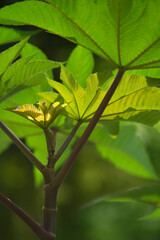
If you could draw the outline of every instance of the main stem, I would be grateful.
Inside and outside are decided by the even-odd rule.
[[[43,228],[47,231],[53,233],[55,233],[56,219],[56,211],[57,194],[57,190],[50,189],[46,189],[45,187],[45,197],[43,211]],[[55,138],[56,132],[49,129],[44,130],[44,131],[46,138],[48,154],[48,162],[47,166],[50,171],[46,171],[46,174],[44,174],[44,181],[45,185],[46,185],[51,182],[54,178],[54,169],[55,161],[54,157],[55,147],[56,141],[55,143],[56,136]]]
[[[63,166],[56,176],[54,180],[46,186],[46,189],[50,189],[48,188],[54,189],[59,188],[63,182],[76,158],[88,139],[90,135],[95,127],[101,116],[103,112],[107,106],[117,87],[124,73],[124,69],[120,69],[117,74],[111,86],[105,96],[96,112],[85,130],[83,134],[75,146],[72,152]]]
[[[50,129],[45,129],[44,131],[46,138],[48,154],[48,162],[47,167],[50,171],[47,170],[44,174],[44,178],[45,186],[49,184],[53,181],[54,181],[55,176],[54,171],[54,167],[56,162],[60,157],[67,147],[71,141],[80,125],[81,125],[81,121],[79,121],[74,127],[61,147],[58,151],[57,154],[54,154],[55,150],[56,141],[55,135],[56,133],[53,129],[53,133]],[[55,234],[56,229],[56,216],[57,208],[56,204],[57,200],[57,194],[58,190],[56,187],[55,189],[45,188],[45,198],[43,210],[43,226],[46,231],[51,232]]]
[[[57,198],[57,190],[54,191],[50,189],[45,189],[45,200],[43,210],[43,228],[47,231],[55,234],[56,230],[56,214],[57,210],[56,206]]]

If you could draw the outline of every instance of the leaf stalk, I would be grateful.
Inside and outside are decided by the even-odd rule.
[[[57,161],[61,156],[71,141],[75,134],[78,129],[82,123],[82,122],[83,121],[79,120],[72,130],[71,132],[66,139],[60,148],[57,152],[54,157],[56,158]]]

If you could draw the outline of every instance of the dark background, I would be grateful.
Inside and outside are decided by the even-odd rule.
[[[132,187],[142,185],[147,185],[149,181],[137,178],[129,175],[115,168],[112,164],[101,158],[94,145],[88,143],[83,149],[61,189],[58,196],[57,236],[57,240],[149,240],[160,240],[160,221],[140,221],[139,218],[152,212],[154,208],[148,205],[137,203],[103,203],[92,206],[88,208],[84,208],[85,204],[97,197]],[[41,222],[43,201],[43,185],[37,188],[35,187],[33,169],[32,165],[14,145],[10,145],[8,149],[0,155],[0,191],[9,197],[29,214],[34,217],[37,221]],[[26,225],[13,213],[0,203],[0,239],[7,240],[11,239],[14,240],[34,240],[38,239]],[[34,44],[44,51],[48,58],[57,61],[66,61],[75,45],[59,37],[45,32],[41,32],[35,36],[31,37],[30,42]],[[105,69],[105,62],[95,55],[95,67],[94,71],[100,71]],[[0,7],[16,2],[12,0],[8,1],[0,0]],[[59,69],[54,72],[55,79],[59,80]],[[6,48],[10,45],[1,46],[1,50]],[[29,27],[24,29],[34,29]]]

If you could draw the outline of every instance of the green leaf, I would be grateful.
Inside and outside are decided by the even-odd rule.
[[[124,120],[135,121],[140,122],[146,124],[155,124],[155,121],[158,121],[159,117],[159,113],[160,112],[156,111],[160,109],[159,95],[160,96],[159,88],[153,86],[159,86],[159,79],[152,79],[145,77],[134,75],[125,74],[123,78],[111,100],[109,104],[102,115],[101,120],[113,120],[111,119],[120,120]],[[105,88],[108,89],[111,83]]]
[[[146,124],[153,125],[160,120],[160,89],[153,86],[159,86],[159,79],[153,79],[136,75],[124,74],[122,79],[108,105],[102,115],[100,120],[110,121],[112,120],[117,121],[122,120],[127,121],[125,120],[140,122]],[[74,78],[72,74],[63,65],[61,68],[61,78],[64,84],[59,83],[48,79],[48,84],[58,91],[64,99],[68,104],[66,108],[69,117],[77,120],[81,120],[85,122],[90,120],[93,116],[107,92],[109,88],[113,81],[107,82],[111,75],[110,73],[104,74],[106,73],[96,73],[92,74],[87,78],[86,83],[86,88],[82,88]],[[103,83],[106,82],[105,86],[103,89]]]
[[[9,108],[20,105],[27,104],[25,103],[31,104],[34,102],[39,102],[39,97],[37,94],[37,92],[41,91],[41,85],[38,85],[33,87],[26,89],[21,92],[19,92],[15,95],[10,97],[9,99],[4,102],[0,104],[0,113],[1,119],[19,138],[23,138],[27,139],[29,137],[34,136],[38,136],[43,135],[43,131],[37,126],[30,122],[26,119],[11,112],[4,110],[5,108]],[[6,149],[11,142],[10,138],[3,134],[2,130],[0,130],[0,142],[2,141],[3,144],[1,144],[2,151]],[[43,144],[44,146],[45,148],[45,144]]]
[[[30,122],[26,119],[11,112],[4,110],[6,108],[12,107],[19,104],[25,104],[26,102],[30,104],[34,102],[38,102],[39,98],[36,94],[37,91],[40,91],[40,86],[35,86],[37,87],[32,87],[28,89],[26,89],[21,92],[19,92],[15,95],[11,97],[7,100],[4,102],[0,104],[0,112],[1,120],[20,138],[26,138],[29,136],[40,135],[43,133],[41,129],[37,126]],[[11,142],[10,138],[3,134],[2,130],[0,130],[0,140],[3,144],[2,145],[1,143],[2,151],[6,149]]]
[[[101,122],[105,128],[106,128],[108,132],[113,138],[117,136],[119,132],[119,121],[104,121],[102,122]]]
[[[103,196],[98,199],[96,199],[88,205],[90,205],[101,202],[140,202],[153,205],[157,207],[160,207],[160,191],[159,184],[152,184],[152,185],[140,187],[137,187],[116,193],[111,195],[105,196]]]
[[[8,77],[4,77],[4,83],[3,80],[3,76],[1,77],[0,92],[0,102],[4,101],[5,100],[9,97],[17,92],[29,87],[39,84],[40,84],[46,81],[46,77],[44,73],[43,72],[47,70],[55,68],[60,66],[59,62],[55,62],[47,60],[38,60],[30,61],[23,65],[20,63],[24,63],[23,60],[19,60],[19,62],[18,63],[14,63],[14,65],[7,69],[6,73],[3,75]],[[12,77],[10,77],[11,75],[12,73]],[[25,60],[26,62],[26,57]]]
[[[77,46],[72,52],[68,60],[67,65],[68,70],[72,73],[74,77],[82,87],[85,87],[85,81],[88,76],[92,73],[94,65],[94,61],[92,53],[88,50],[80,46]]]
[[[10,6],[7,6],[1,9],[0,14],[0,24],[6,24],[21,25],[30,24],[47,30],[52,33],[60,35],[74,42],[78,43],[83,46],[88,45],[88,48],[102,56],[106,57],[104,50],[99,47],[97,43],[89,35],[85,33],[85,29],[81,28],[74,20],[67,16],[63,9],[61,9],[57,6],[52,5],[41,2],[35,1],[27,1],[25,2],[17,3]],[[84,21],[83,15],[86,15],[86,9],[88,15],[88,11],[84,3],[84,6],[77,6],[77,1],[75,7],[81,8],[81,18],[80,16],[80,12],[77,12],[79,20]],[[97,13],[97,8],[94,9],[94,3],[90,2],[92,6],[89,6],[90,10],[94,16],[94,20],[91,16],[90,22],[91,21],[97,22],[95,17]],[[72,5],[69,1],[67,5],[64,2],[67,12]],[[94,24],[94,23],[85,22],[86,26]],[[73,9],[74,12],[76,17],[76,11]],[[30,10],[30,9],[32,9],[32,14]],[[14,11],[14,16],[12,15]],[[63,24],[63,29],[62,27]]]
[[[11,28],[0,26],[0,45],[9,43],[19,41],[29,36],[36,34],[40,32],[39,30],[37,31],[25,31],[18,29]]]
[[[27,43],[24,48],[23,48],[21,53],[21,57],[25,57],[32,56],[34,57],[31,59],[40,60],[48,60],[47,56],[46,56],[44,52],[43,54],[43,51],[36,46],[32,45],[34,44],[28,43]],[[53,75],[52,70],[47,70],[49,71],[45,71],[48,75],[49,77],[53,79]]]
[[[5,85],[7,84],[8,80],[10,80],[16,73],[17,71],[18,73],[19,69],[23,68],[25,64],[26,64],[32,60],[34,56],[32,54],[31,56],[24,58],[22,58],[16,61],[8,67],[3,75],[2,75],[0,83],[0,89],[2,89],[6,87]]]
[[[142,140],[151,160],[155,170],[158,176],[160,176],[160,160],[159,162],[160,150],[159,146],[160,140],[160,133],[155,128],[140,124],[136,124],[138,128],[138,135]]]
[[[41,92],[37,93],[37,95],[41,96],[43,100],[45,100],[52,103],[53,102],[54,102],[59,96],[60,95],[54,92]]]
[[[109,161],[114,164],[117,168],[121,169],[130,174],[140,177],[144,178],[157,179],[157,176],[147,151],[141,137],[139,136],[140,126],[129,123],[125,123],[120,125],[118,137],[114,139],[109,136],[106,128],[101,125],[97,126],[90,136],[89,140],[96,144],[96,148],[101,154],[103,158]]]
[[[9,65],[11,63],[19,56],[28,39],[28,38],[24,40],[23,40],[20,42],[16,44],[12,47],[0,53],[0,61],[1,65],[0,72],[0,76],[1,76]]]
[[[61,106],[60,102],[55,102],[49,106],[49,108],[47,107],[47,103],[45,102],[41,103],[36,103],[39,105],[40,109],[31,104],[27,104],[20,106],[12,108],[7,108],[6,110],[13,112],[25,118],[34,123],[41,128],[46,129],[44,128],[48,128],[51,124],[57,117],[66,106],[66,104],[62,104]]]
[[[32,87],[28,89],[26,89],[22,92],[20,92],[10,98],[6,101],[1,104],[0,115],[3,122],[20,138],[25,138],[27,144],[30,143],[30,148],[34,150],[37,157],[45,164],[46,164],[47,158],[47,153],[44,135],[42,129],[37,126],[26,119],[11,112],[3,110],[3,108],[10,107],[12,107],[19,104],[19,103],[24,104],[27,102],[31,104],[34,102],[38,102],[39,100],[39,96],[35,93],[39,91],[41,86],[35,86],[37,87]],[[11,142],[11,140],[4,134],[3,133],[1,129],[0,130],[0,142],[3,143],[0,148],[0,152],[1,152],[6,149]],[[61,166],[68,156],[71,150],[71,147],[69,147],[57,163],[56,166],[56,170],[58,170]],[[66,137],[66,133],[61,133],[57,133],[57,140],[56,147],[59,148]],[[61,129],[62,131],[64,123],[64,117],[59,117],[54,122],[54,126]],[[35,169],[35,180],[37,185],[41,183],[42,183],[42,176],[39,175]],[[33,138],[32,145],[30,142]],[[60,135],[61,137],[58,136]],[[65,128],[64,131],[65,132]]]
[[[155,211],[148,215],[140,218],[140,220],[160,220],[160,209],[156,209]]]
[[[131,69],[139,69],[156,68],[156,74],[158,77],[160,64],[160,40],[159,25],[160,19],[159,17],[160,5],[158,1],[150,0],[139,1],[135,0],[127,1],[129,0],[104,0],[90,1],[86,0],[80,1],[76,1],[68,0],[67,2],[64,0],[59,1],[55,0],[47,1],[47,3],[39,1],[25,1],[8,6],[5,7],[0,10],[0,24],[27,25],[33,25],[63,37],[80,45],[89,49],[93,52],[104,58],[112,64],[118,67],[118,68],[122,66]]]
[[[35,92],[32,87],[29,89],[25,89],[24,91],[17,94],[1,104],[0,113],[1,119],[16,135],[20,138],[24,138],[31,135],[38,134],[42,132],[38,127],[25,119],[11,112],[4,110],[4,108],[11,107],[20,103],[22,98],[23,98],[22,104],[23,102],[27,102],[27,100],[26,100],[28,97],[28,102],[33,102],[33,99],[37,100],[39,99],[35,97]],[[7,137],[9,141],[11,140]]]
[[[87,85],[86,89],[82,88],[74,78],[71,72],[63,66],[61,68],[61,78],[63,82],[66,86],[57,82],[53,81],[49,79],[48,80],[49,85],[51,86],[59,92],[64,99],[68,104],[69,105],[65,108],[70,117],[77,120],[81,119],[82,120],[87,121],[89,120],[88,115],[91,116],[90,115],[90,111],[87,116],[86,112],[88,113],[91,104],[92,106],[94,101],[95,103],[95,99],[97,100],[99,96],[99,92],[97,95],[97,91],[99,87],[99,82],[102,81],[98,79],[99,75],[97,73],[95,74],[90,75],[87,80]],[[111,75],[107,74],[107,77]],[[95,107],[94,110],[92,111],[95,111]]]

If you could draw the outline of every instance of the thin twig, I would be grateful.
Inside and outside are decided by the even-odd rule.
[[[0,127],[16,145],[21,151],[32,163],[33,164],[38,168],[41,173],[43,173],[46,169],[47,167],[42,164],[34,155],[23,143],[7,126],[1,121],[0,122]]]
[[[57,161],[61,156],[71,141],[75,134],[78,129],[82,123],[83,122],[79,121],[77,123],[72,130],[62,145],[55,155],[56,156],[54,156]]]
[[[112,84],[101,103],[98,108],[96,112],[85,130],[83,134],[75,146],[73,150],[67,160],[62,167],[52,182],[46,185],[46,188],[58,189],[60,187],[68,173],[72,166],[76,158],[88,139],[90,135],[95,127],[101,116],[103,112],[107,106],[117,87],[124,73],[124,69],[120,69],[117,74]]]
[[[4,195],[1,192],[0,194],[0,202],[1,202],[10,209],[24,221],[32,230],[41,240],[55,240],[55,236],[49,232],[48,232],[44,229],[34,220],[28,215],[20,208],[14,203]]]

